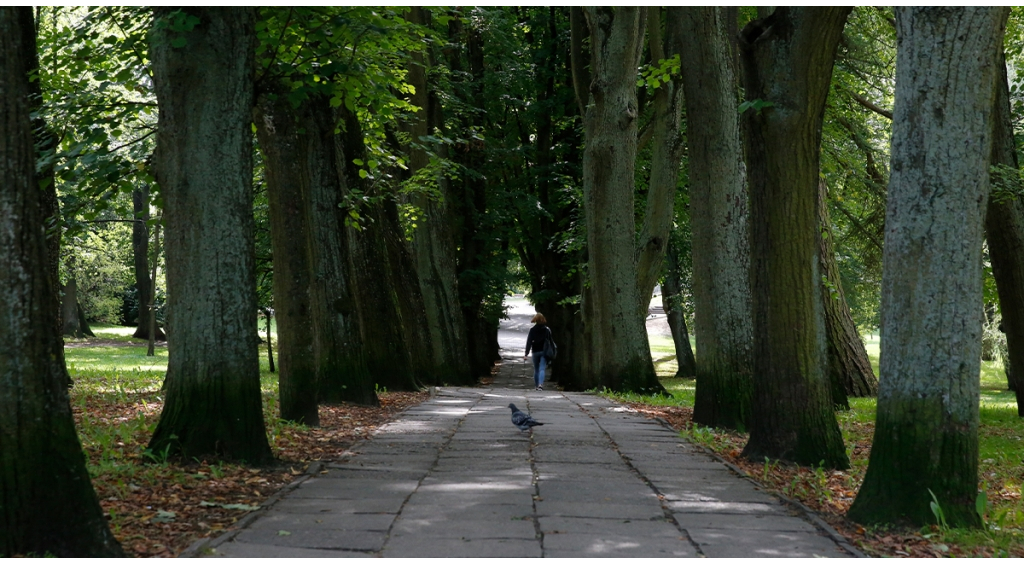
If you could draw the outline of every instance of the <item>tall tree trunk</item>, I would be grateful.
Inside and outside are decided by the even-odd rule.
[[[155,282],[157,275],[157,268],[159,260],[161,225],[159,219],[155,226],[154,231],[153,260],[151,266],[151,274],[150,278],[152,282],[147,300],[147,308],[150,313],[148,320],[149,323],[147,351],[147,356],[151,357],[155,356],[155,346],[158,330],[156,319],[156,287]]]
[[[845,298],[833,244],[834,238],[828,211],[827,188],[824,180],[820,180],[817,203],[819,252],[821,269],[824,276],[821,287],[828,343],[828,370],[833,406],[842,409],[849,409],[848,396],[859,397],[873,397],[877,394],[878,382],[872,370],[870,361]]]
[[[61,315],[63,326],[63,335],[75,338],[83,338],[85,334],[82,328],[78,311],[77,282],[75,278],[71,277],[66,284],[62,286]]]
[[[44,223],[47,213],[36,176],[36,162],[30,113],[35,103],[31,98],[29,75],[37,67],[34,26],[31,7],[0,7],[0,179],[0,301],[0,399],[0,557],[26,554],[80,557],[123,557],[122,550],[110,532],[87,473],[86,462],[74,426],[65,379],[63,345],[52,320],[57,307],[55,281],[49,269]]]
[[[418,347],[417,340],[429,339],[425,331],[409,333],[417,327],[403,315],[400,293],[408,291],[399,273],[401,269],[389,248],[389,240],[401,235],[400,223],[391,221],[384,207],[395,205],[388,196],[378,194],[359,177],[359,167],[353,161],[368,162],[361,124],[353,112],[345,110],[341,114],[344,125],[343,136],[335,141],[339,144],[336,153],[342,157],[335,164],[344,176],[348,190],[357,190],[367,196],[379,200],[367,203],[356,210],[362,218],[360,225],[346,226],[352,277],[352,289],[359,318],[363,353],[374,383],[390,390],[419,390],[420,380],[433,382],[429,347]],[[421,305],[419,310],[410,311],[409,316],[422,312],[421,322],[425,328],[425,313]],[[414,292],[419,294],[418,281]]]
[[[984,217],[988,197],[997,65],[1008,8],[901,8],[896,9],[898,44],[890,178],[885,225],[882,301],[882,350],[876,426],[869,465],[864,482],[848,514],[859,523],[908,522],[918,526],[935,522],[930,506],[934,496],[950,526],[976,526],[982,522],[975,505],[978,489],[979,384],[982,298],[981,248]]]
[[[589,86],[590,100],[584,120],[586,145],[583,164],[589,286],[583,295],[589,363],[589,375],[595,388],[603,386],[618,391],[651,392],[664,391],[654,372],[643,316],[637,314],[638,295],[635,256],[635,226],[633,208],[637,126],[636,71],[643,45],[645,9],[636,7],[592,8],[584,8],[591,35],[591,65],[592,81]]]
[[[694,421],[703,425],[744,430],[749,422],[752,387],[752,359],[753,337],[749,280],[750,248],[749,215],[743,152],[739,134],[736,82],[732,53],[727,35],[726,9],[712,7],[670,8],[683,38],[683,81],[686,91],[694,293],[696,341],[700,355],[697,365]]]
[[[670,80],[662,83],[654,92],[652,126],[650,174],[644,217],[636,248],[637,289],[641,318],[646,318],[653,290],[662,274],[669,237],[673,226],[675,197],[681,160],[685,145],[680,129],[684,101],[682,80]],[[652,64],[657,64],[660,60],[680,54],[685,37],[678,8],[668,9],[663,44],[661,29],[660,7],[647,9],[647,26]]]
[[[666,269],[662,286],[662,298],[674,344],[678,368],[675,377],[684,378],[695,378],[697,374],[697,365],[689,339],[689,335],[682,306],[682,282],[680,276],[680,261],[678,244],[674,240],[674,236],[670,236],[666,257]]]
[[[148,448],[188,458],[210,456],[260,463],[272,458],[265,430],[260,389],[257,339],[252,200],[252,124],[255,10],[248,8],[156,8],[150,37],[155,87],[160,110],[155,167],[165,201],[169,355],[164,409]],[[191,31],[175,31],[182,16],[199,18]]]
[[[348,189],[344,175],[337,163],[345,159],[336,131],[337,117],[332,113],[327,98],[317,97],[310,100],[310,121],[306,127],[315,151],[308,195],[310,239],[308,243],[312,268],[311,281],[312,324],[314,333],[313,352],[317,365],[319,381],[319,397],[322,402],[335,403],[344,401],[373,406],[379,405],[373,378],[366,365],[349,264],[349,247],[344,218],[346,211],[342,209],[344,194]]]
[[[153,282],[150,278],[149,259],[149,230],[146,222],[150,219],[149,206],[149,186],[144,186],[134,190],[132,195],[134,218],[132,233],[132,241],[133,259],[136,283],[138,308],[137,328],[132,338],[149,339],[149,318],[152,313],[146,306],[151,292]],[[162,341],[166,338],[162,331],[158,330],[157,339]]]
[[[469,384],[475,381],[466,359],[468,355],[466,329],[458,298],[455,247],[451,232],[452,218],[444,181],[439,181],[440,199],[433,198],[422,192],[412,197],[412,202],[423,214],[413,235],[412,250],[428,320],[436,374],[440,381],[456,384]],[[430,133],[432,125],[440,120],[436,114],[437,105],[432,102],[426,73],[430,65],[429,57],[417,53],[412,55],[413,62],[409,65],[407,80],[416,89],[409,99],[419,110],[407,130],[414,144],[423,144],[422,138]],[[425,148],[409,147],[409,169],[413,173],[427,169],[430,158]],[[428,25],[429,12],[414,6],[406,16],[413,24]]]
[[[308,185],[314,175],[309,169],[325,165],[316,161],[312,148],[315,142],[308,128],[312,119],[323,119],[323,115],[309,117],[307,103],[295,109],[281,92],[259,94],[254,111],[258,142],[263,156],[267,189],[272,252],[274,257],[273,282],[274,301],[278,330],[278,344],[280,412],[281,419],[313,425],[319,425],[317,368],[313,353],[313,339],[310,281]]]
[[[826,336],[821,295],[821,272],[818,257],[816,208],[822,119],[831,79],[834,56],[850,8],[778,7],[766,18],[753,21],[744,28],[741,39],[744,90],[750,107],[743,114],[751,207],[751,282],[754,328],[754,358],[759,362],[750,420],[751,434],[743,455],[753,459],[772,458],[845,469],[849,463],[832,407],[827,370]]]
[[[1024,200],[1019,196],[1001,196],[994,194],[989,201],[986,219],[987,240],[1002,314],[1002,328],[1006,336],[1008,356],[1006,371],[1010,389],[1015,391],[1018,415],[1024,418]],[[1006,73],[1005,59],[1001,56],[998,65],[994,118],[992,166],[1007,166],[1015,173],[1019,167],[1014,137]]]

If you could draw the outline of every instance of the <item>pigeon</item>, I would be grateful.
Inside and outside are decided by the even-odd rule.
[[[511,410],[512,413],[511,418],[513,424],[521,430],[529,430],[531,427],[543,425],[543,423],[537,422],[529,415],[519,410],[515,405],[510,403],[508,406]]]

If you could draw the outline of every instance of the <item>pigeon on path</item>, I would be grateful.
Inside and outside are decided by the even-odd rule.
[[[511,422],[522,431],[529,430],[531,427],[544,425],[543,423],[537,422],[529,415],[519,410],[515,405],[510,403],[508,406],[511,410]]]

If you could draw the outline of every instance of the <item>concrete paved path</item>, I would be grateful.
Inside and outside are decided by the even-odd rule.
[[[532,390],[532,368],[519,358],[507,358],[492,388],[446,388],[380,430],[372,440],[356,445],[340,462],[332,463],[263,510],[242,529],[211,541],[202,554],[232,557],[756,557],[851,556],[839,544],[796,511],[706,455],[657,422],[625,412],[619,405],[595,395]],[[510,422],[510,401],[545,424],[529,433],[518,431]]]

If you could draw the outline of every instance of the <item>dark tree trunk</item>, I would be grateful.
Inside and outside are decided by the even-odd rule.
[[[280,413],[281,419],[313,425],[319,425],[317,368],[313,353],[313,337],[310,286],[309,231],[308,184],[314,176],[309,169],[324,165],[316,161],[311,147],[316,141],[308,130],[298,133],[308,127],[312,119],[323,119],[323,116],[309,116],[307,104],[295,110],[286,97],[277,92],[273,101],[267,93],[259,95],[254,113],[259,146],[263,156],[267,189],[272,250],[274,258],[273,281],[274,303],[278,329],[278,342]]]
[[[276,369],[271,332],[271,322],[272,318],[269,310],[264,310],[265,316],[265,327],[268,357],[268,368],[270,373],[275,373]]]
[[[423,193],[412,196],[411,203],[417,207],[421,216],[414,234],[411,249],[419,279],[430,331],[436,377],[441,381],[453,384],[471,384],[476,381],[469,367],[466,328],[458,296],[456,269],[456,250],[451,229],[454,222],[448,202],[451,198],[442,179],[437,183],[444,199],[438,201]],[[430,59],[422,54],[414,54],[408,69],[407,81],[416,88],[409,101],[419,109],[414,119],[407,129],[413,143],[422,144],[422,140],[440,121],[438,104],[432,98],[427,78]],[[425,149],[409,146],[409,170],[414,174],[427,168],[430,156]],[[429,24],[429,11],[414,6],[407,15],[410,22],[422,25]]]
[[[429,362],[430,348],[416,346],[415,339],[427,338],[425,331],[410,333],[410,323],[416,329],[415,321],[404,319],[400,293],[407,290],[399,273],[402,268],[389,250],[389,241],[402,235],[400,224],[391,221],[385,210],[386,206],[394,207],[394,202],[383,195],[384,200],[367,203],[356,210],[362,218],[359,224],[345,227],[348,239],[352,278],[352,290],[355,300],[366,363],[375,383],[390,390],[419,390],[421,381],[434,382]],[[353,112],[343,111],[344,129],[343,137],[336,140],[338,147],[337,154],[343,157],[335,164],[344,176],[347,189],[357,189],[367,196],[377,196],[358,174],[360,168],[353,161],[368,162],[361,125]],[[422,323],[425,330],[425,312],[422,307],[409,315],[422,312]],[[419,293],[418,282],[414,292]]]
[[[1024,200],[1019,196],[994,195],[989,201],[986,219],[987,240],[1002,314],[1002,329],[1006,335],[1008,354],[1006,370],[1009,388],[1015,392],[1019,417],[1024,417]],[[1005,60],[1001,57],[998,68],[994,114],[994,126],[992,160],[992,166],[1006,166],[1015,171],[1019,168],[1014,138],[1006,74]]]
[[[818,239],[821,270],[824,276],[821,287],[828,343],[828,370],[833,406],[842,409],[849,409],[848,397],[873,397],[877,394],[878,382],[872,370],[869,359],[846,300],[841,281],[833,243],[834,239],[828,209],[826,183],[820,180],[817,205],[818,215]]]
[[[852,520],[865,524],[905,522],[918,527],[936,522],[930,506],[934,497],[950,527],[981,525],[976,505],[978,482],[979,385],[982,297],[981,247],[988,194],[997,65],[1008,8],[970,7],[896,8],[898,46],[890,176],[886,210],[882,294],[882,350],[876,424],[867,474],[848,515]]]
[[[157,274],[157,268],[160,249],[160,237],[161,225],[159,221],[155,224],[154,233],[153,258],[151,266],[151,273],[150,278],[153,282],[150,287],[150,290],[147,301],[147,308],[151,313],[148,319],[149,323],[147,350],[147,356],[151,357],[155,356],[155,344],[157,339],[158,329],[155,312],[156,312],[156,289],[155,282]]]
[[[83,336],[95,337],[94,333],[89,326],[86,318],[84,310],[80,302],[77,303],[76,312],[79,322],[80,331],[82,332]]]
[[[123,557],[122,550],[110,532],[86,470],[86,462],[74,426],[65,380],[63,347],[58,331],[54,330],[53,316],[58,307],[44,229],[47,213],[36,176],[36,158],[30,114],[33,107],[29,77],[36,64],[34,27],[31,7],[0,7],[0,180],[0,283],[0,403],[0,556],[52,554],[61,557]]]
[[[265,429],[259,380],[252,203],[252,124],[255,10],[247,8],[189,8],[184,13],[199,19],[192,31],[176,31],[173,22],[179,9],[155,8],[150,43],[155,88],[160,110],[155,168],[165,203],[169,355],[164,408],[148,448],[188,458],[213,456],[259,463],[272,459]]]
[[[312,324],[314,333],[313,352],[318,367],[320,400],[327,403],[350,402],[365,405],[379,406],[372,375],[366,365],[349,264],[350,249],[344,219],[347,212],[342,206],[348,186],[338,162],[346,160],[336,132],[337,122],[326,98],[317,97],[310,100],[310,115],[314,119],[305,126],[316,151],[308,195],[310,240]]]
[[[758,364],[750,422],[751,434],[743,454],[752,459],[770,458],[843,469],[850,465],[832,408],[827,370],[827,351],[818,256],[816,207],[822,120],[835,54],[849,8],[779,7],[768,17],[750,22],[741,33],[744,91],[751,106],[743,115],[751,209],[751,281],[754,327],[754,356]]]
[[[697,374],[697,365],[689,339],[689,335],[682,306],[682,282],[680,276],[679,252],[678,245],[670,237],[666,258],[666,270],[662,286],[662,297],[670,329],[673,339],[678,367],[676,377],[685,378],[695,378]]]
[[[638,295],[635,256],[634,180],[637,143],[637,116],[636,72],[643,46],[645,9],[633,7],[611,8],[589,8],[584,8],[591,35],[591,65],[592,81],[589,86],[590,101],[584,120],[586,144],[583,160],[583,184],[587,237],[589,285],[583,295],[587,366],[582,373],[592,387],[606,387],[612,390],[648,393],[664,391],[655,374],[643,317],[637,313]]]
[[[153,313],[147,306],[152,290],[153,282],[150,278],[149,257],[149,230],[146,222],[150,219],[149,208],[149,186],[144,186],[133,191],[132,195],[134,216],[135,222],[133,223],[132,240],[133,259],[136,283],[138,308],[137,328],[132,338],[144,339],[148,340],[150,327],[149,319]],[[165,340],[166,336],[157,328],[156,340]]]
[[[752,361],[753,335],[749,278],[750,251],[748,202],[737,106],[734,62],[727,34],[726,9],[712,7],[670,8],[683,38],[682,74],[686,93],[693,269],[696,341],[700,355],[697,365],[694,421],[703,425],[745,430],[749,422],[752,387]]]

